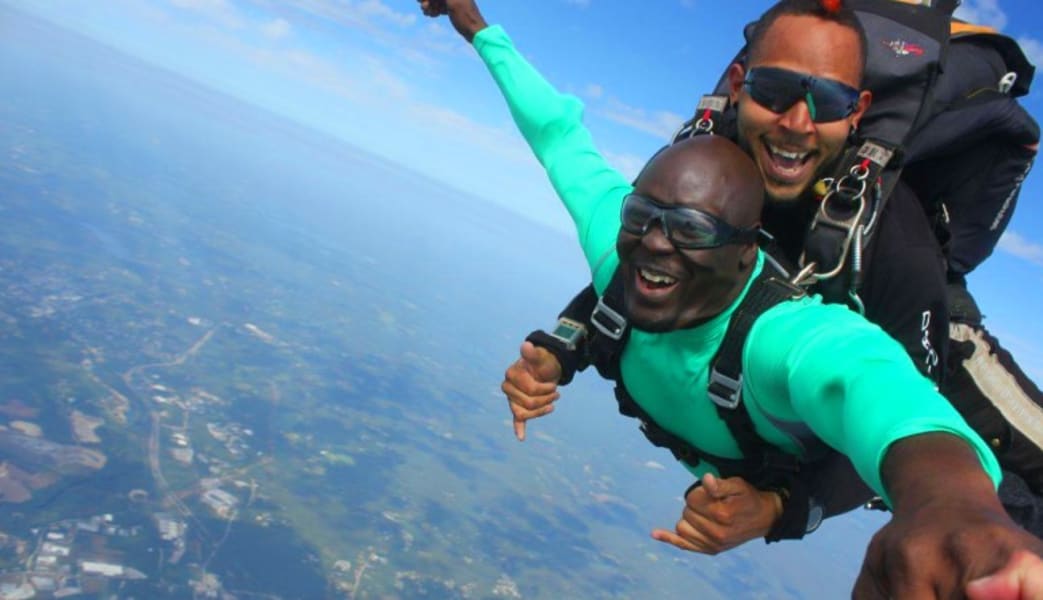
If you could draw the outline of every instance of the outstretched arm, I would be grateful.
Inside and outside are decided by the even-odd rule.
[[[1004,512],[990,478],[982,469],[977,455],[964,440],[947,434],[934,433],[905,438],[892,445],[883,461],[882,474],[893,504],[894,518],[875,535],[869,547],[852,596],[859,599],[892,598],[961,598],[969,581],[998,572],[1020,550],[1043,555],[1043,542],[1016,526]]]
[[[749,333],[744,359],[747,382],[754,393],[749,396],[752,417],[763,410],[764,418],[804,423],[828,444],[850,456],[863,479],[888,500],[895,516],[875,537],[868,550],[854,593],[856,598],[915,598],[962,597],[964,586],[973,578],[996,572],[1019,548],[1043,554],[1043,543],[1015,525],[1005,513],[994,490],[999,477],[998,465],[987,445],[972,431],[928,380],[918,374],[897,343],[852,313],[837,306],[800,307],[793,303],[767,311]],[[786,353],[755,351],[759,347],[786,348]]]
[[[473,0],[422,0],[421,5],[429,15],[447,14],[462,37],[469,38],[502,94],[518,129],[545,170],[552,186],[574,220],[579,240],[591,268],[594,284],[603,290],[617,266],[614,249],[619,227],[619,214],[623,197],[632,190],[629,180],[610,165],[598,151],[589,132],[582,123],[583,105],[576,97],[560,93],[530,64],[522,57],[501,27],[485,25]]]

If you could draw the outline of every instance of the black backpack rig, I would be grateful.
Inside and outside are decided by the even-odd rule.
[[[776,489],[786,500],[786,510],[767,540],[798,538],[815,528],[822,517],[852,509],[872,495],[843,455],[824,448],[810,431],[789,433],[805,451],[801,457],[789,456],[759,440],[741,397],[741,353],[750,325],[767,309],[810,288],[829,302],[846,303],[863,313],[859,292],[864,271],[863,255],[890,194],[900,178],[918,195],[946,252],[950,280],[959,280],[991,254],[1011,216],[1023,181],[1033,163],[1040,134],[1039,126],[1016,100],[1029,92],[1035,70],[1014,40],[991,29],[968,25],[951,17],[960,0],[936,0],[928,6],[895,0],[847,0],[866,30],[868,51],[863,85],[875,95],[854,139],[829,177],[819,182],[822,200],[810,225],[799,267],[787,269],[771,259],[732,318],[722,347],[711,365],[708,393],[746,458],[737,460],[707,455],[659,426],[630,397],[620,379],[619,359],[629,331],[617,272],[602,298],[588,285],[559,316],[586,332],[578,346],[563,346],[559,338],[538,330],[527,339],[553,352],[563,367],[562,386],[592,363],[604,377],[615,381],[620,413],[640,419],[642,432],[655,445],[669,449],[679,461],[707,460],[724,476],[741,476],[761,489]],[[736,137],[735,108],[730,106],[726,77],[722,77],[713,94],[704,96],[671,142],[706,133]],[[810,497],[811,488],[834,494],[828,498]],[[815,481],[842,481],[840,485],[815,485]],[[745,47],[732,62],[745,62]]]

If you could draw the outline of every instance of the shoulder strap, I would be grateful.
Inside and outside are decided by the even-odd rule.
[[[830,302],[852,302],[861,311],[858,294],[861,283],[861,254],[873,233],[872,227],[900,176],[905,144],[916,127],[933,113],[933,87],[944,66],[948,48],[951,14],[957,4],[954,0],[929,3],[884,0],[848,0],[848,4],[856,13],[866,33],[868,49],[863,86],[874,91],[873,103],[860,122],[860,139],[837,163],[824,198],[809,229],[802,265],[816,263],[817,290]]]
[[[708,396],[714,402],[718,415],[726,424],[745,458],[755,465],[759,478],[771,478],[779,471],[794,472],[799,469],[799,459],[765,443],[756,432],[751,418],[742,397],[742,355],[748,335],[753,325],[762,314],[779,303],[804,296],[804,290],[786,279],[785,273],[776,264],[767,263],[732,316],[723,340],[712,362],[709,375]],[[824,454],[824,444],[813,439],[798,440],[809,454],[805,459],[810,459]],[[807,438],[810,432],[803,427],[796,435]]]
[[[600,375],[617,383],[621,381],[620,362],[622,351],[630,336],[630,326],[627,318],[623,296],[623,280],[621,272],[618,267],[604,293],[598,298],[594,309],[589,315],[589,338],[587,344],[588,362],[596,367]]]
[[[613,380],[617,384],[615,393],[621,414],[640,419],[642,432],[654,445],[669,449],[676,459],[691,463],[699,459],[714,465],[723,476],[741,476],[758,485],[772,485],[788,479],[801,468],[799,463],[817,459],[825,447],[820,441],[807,439],[810,432],[805,429],[794,433],[808,453],[802,460],[765,443],[756,433],[745,404],[741,400],[742,372],[742,350],[751,327],[760,315],[780,302],[803,295],[804,291],[786,280],[786,271],[773,259],[768,261],[733,315],[721,346],[711,363],[708,394],[743,454],[743,459],[731,459],[713,455],[695,447],[664,429],[634,401],[621,380],[620,358],[630,332],[622,295],[623,288],[622,275],[617,270],[589,319],[591,334],[586,346],[589,362],[594,365],[602,376]]]
[[[737,128],[736,111],[727,94],[719,91],[713,94],[703,95],[697,105],[692,117],[685,121],[671,139],[671,143],[676,143],[684,139],[698,135],[710,134],[715,135],[722,135],[733,141],[737,139]]]
[[[731,459],[712,454],[696,447],[658,425],[654,420],[632,397],[621,380],[617,380],[614,392],[620,414],[640,420],[639,428],[652,445],[669,450],[675,459],[693,465],[702,460],[713,465],[723,477],[741,476],[752,482],[754,480],[752,474],[759,470],[760,464],[747,459]]]
[[[616,383],[614,392],[620,414],[639,420],[642,433],[655,446],[668,449],[677,460],[693,464],[705,460],[718,468],[719,472],[726,476],[743,475],[750,471],[748,461],[724,458],[703,451],[663,428],[634,400],[622,381],[620,363],[623,349],[629,338],[631,329],[626,313],[623,295],[623,273],[617,269],[604,292],[597,300],[595,308],[589,315],[588,323],[589,337],[586,344],[587,361],[596,367],[601,376]]]

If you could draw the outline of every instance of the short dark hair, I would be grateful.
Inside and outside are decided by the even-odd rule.
[[[785,16],[811,16],[836,23],[852,30],[857,34],[860,48],[859,72],[863,77],[868,53],[868,46],[865,31],[855,12],[841,1],[832,2],[821,0],[780,0],[759,17],[747,32],[747,61],[755,56],[766,34],[779,18]],[[826,7],[831,3],[834,7]]]

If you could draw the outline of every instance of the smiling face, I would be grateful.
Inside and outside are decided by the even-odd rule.
[[[842,151],[852,127],[856,126],[869,104],[870,94],[862,91],[855,112],[844,118],[827,122],[813,123],[807,102],[800,100],[779,114],[753,100],[743,85],[747,68],[773,67],[833,80],[858,88],[861,77],[861,41],[856,31],[838,23],[806,15],[783,15],[774,22],[751,53],[747,67],[735,64],[728,71],[732,102],[738,102],[738,125],[740,142],[753,158],[763,178],[768,202],[786,202],[798,199]]]
[[[624,298],[632,324],[642,330],[660,332],[696,325],[722,312],[737,296],[744,286],[756,258],[756,245],[752,243],[723,245],[715,248],[692,250],[677,249],[666,236],[660,220],[651,222],[643,236],[621,231],[616,244],[624,280]],[[670,146],[651,161],[637,181],[634,192],[651,198],[664,207],[679,206],[702,210],[737,228],[756,227],[762,205],[763,189],[755,166],[737,146],[720,136],[699,136]]]

